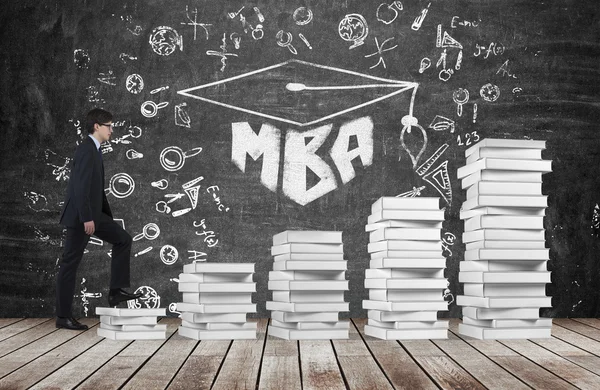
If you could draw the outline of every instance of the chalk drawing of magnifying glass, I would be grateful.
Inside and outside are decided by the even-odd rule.
[[[276,35],[277,41],[277,45],[281,47],[287,47],[290,52],[295,55],[297,55],[297,51],[293,45],[291,43],[293,39],[293,35],[289,32],[285,32],[281,29]],[[284,33],[287,40],[283,41],[284,35]]]
[[[454,92],[453,95],[453,100],[457,105],[457,114],[459,117],[462,116],[463,108],[462,106],[469,101],[469,91],[463,88],[460,88]]]
[[[142,115],[148,118],[155,117],[158,112],[159,109],[166,107],[170,103],[166,102],[162,102],[158,104],[152,101],[145,101],[141,106],[141,111]]]
[[[123,198],[127,197],[132,194],[135,188],[135,183],[132,177],[125,173],[118,173],[113,175],[109,183],[109,187],[105,190],[105,194],[107,195],[111,194],[118,198]],[[123,191],[123,185],[125,185],[125,189]],[[121,188],[117,188],[118,185]]]
[[[140,233],[133,237],[133,241],[138,241],[142,239],[143,238],[145,238],[149,240],[153,240],[157,238],[160,234],[160,228],[154,223],[149,223],[144,226],[142,233]]]
[[[197,147],[185,152],[180,148],[175,146],[171,146],[164,149],[163,150],[160,155],[160,162],[163,168],[168,171],[176,171],[182,168],[185,162],[186,158],[192,157],[198,154],[202,151],[202,147]]]

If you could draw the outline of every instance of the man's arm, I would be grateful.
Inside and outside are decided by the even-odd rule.
[[[91,180],[93,172],[93,155],[90,153],[89,148],[79,147],[74,160],[74,168],[71,180],[74,180],[73,186],[74,192],[74,200],[80,221],[85,222],[93,221],[93,214],[91,208],[90,196],[91,184]]]

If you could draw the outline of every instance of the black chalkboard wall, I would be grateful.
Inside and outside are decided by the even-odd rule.
[[[342,230],[348,268],[350,312],[341,316],[365,317],[360,301],[368,296],[362,282],[368,264],[366,223],[371,204],[381,196],[393,196],[422,187],[421,196],[439,196],[446,215],[443,233],[457,238],[447,251],[448,302],[463,291],[458,281],[458,264],[464,252],[459,211],[465,196],[455,171],[465,164],[464,149],[485,137],[547,140],[544,158],[553,160],[553,172],[544,175],[543,192],[550,197],[545,222],[553,282],[547,286],[547,295],[553,296],[553,308],[541,309],[542,316],[600,316],[600,216],[599,45],[600,33],[597,1],[397,1],[380,5],[381,1],[104,1],[23,1],[2,3],[0,24],[1,44],[1,130],[0,317],[54,315],[54,283],[63,235],[58,219],[69,174],[68,163],[82,134],[81,119],[90,108],[101,107],[115,114],[115,129],[110,145],[103,145],[107,184],[112,182],[109,198],[114,213],[134,237],[150,222],[159,226],[160,235],[133,242],[132,290],[145,285],[155,290],[163,308],[180,299],[175,279],[195,252],[204,252],[210,262],[255,262],[257,316],[266,317],[268,271],[272,269],[271,236],[286,229]],[[78,274],[74,315],[93,315],[95,306],[106,305],[110,246],[89,244]],[[438,150],[442,153],[433,168],[446,161],[450,187],[439,191],[417,168]],[[284,88],[289,81],[311,86],[393,84],[369,89],[291,92]],[[333,147],[342,156],[357,150],[368,156],[372,144],[372,161],[350,154],[342,165],[329,154]],[[403,132],[402,119],[412,113],[420,125]],[[453,302],[442,316],[459,317],[461,309]],[[266,152],[255,161],[245,153],[254,148]],[[321,147],[308,158],[307,142]],[[204,180],[190,184],[192,199],[183,185],[200,177]],[[196,206],[192,203],[194,186],[199,186]],[[146,228],[146,236],[156,235],[156,229]],[[314,139],[301,136],[310,131]]]

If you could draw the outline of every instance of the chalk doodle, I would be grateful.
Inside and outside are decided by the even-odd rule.
[[[81,289],[79,297],[81,297],[83,309],[84,309],[84,314],[87,318],[88,314],[89,308],[89,303],[90,303],[88,298],[97,299],[102,297],[102,293],[88,293],[87,290],[86,283],[86,279],[82,277],[81,285]]]
[[[169,312],[174,313],[172,314],[177,314],[179,316],[182,314],[178,311],[177,310],[177,304],[175,303],[170,303],[168,307]]]
[[[162,102],[158,104],[152,101],[145,101],[141,106],[141,111],[142,115],[148,118],[151,118],[155,116],[158,112],[158,110],[168,106],[170,104],[167,102]]]
[[[214,185],[207,188],[207,192],[212,194],[214,202],[216,203],[219,211],[223,211],[227,212],[229,211],[229,207],[224,206],[221,201],[219,196],[217,194],[220,190],[219,186]]]
[[[128,126],[127,129],[128,134],[126,134],[120,137],[113,139],[110,140],[111,143],[118,144],[122,143],[123,144],[130,144],[132,143],[130,139],[128,138],[133,138],[135,139],[140,138],[143,132],[141,128],[137,126]]]
[[[454,102],[457,104],[457,114],[459,117],[462,116],[463,110],[463,104],[467,103],[469,100],[469,91],[463,88],[459,88],[454,92],[452,97]]]
[[[516,88],[513,88],[512,93],[515,94],[519,93],[523,91],[522,88],[518,87],[514,87]]]
[[[473,123],[476,123],[478,111],[478,107],[477,103],[474,103],[473,108]]]
[[[384,68],[387,68],[385,62],[382,55],[384,52],[389,51],[394,49],[399,45],[395,45],[391,47],[384,49],[382,48],[386,45],[385,44],[394,39],[393,37],[387,39],[383,41],[381,45],[379,43],[377,39],[377,37],[375,37],[375,42],[377,47],[377,51],[373,53],[364,56],[366,59],[375,55],[379,55],[379,59],[378,62],[374,65],[369,68],[372,69],[382,64]]]
[[[307,38],[301,33],[298,34],[298,35],[300,39],[304,42],[307,47],[311,50],[313,49]]]
[[[123,62],[123,63],[127,63],[127,60],[132,61],[138,60],[138,57],[134,56],[131,55],[123,52],[123,53],[120,54],[119,57]]]
[[[454,302],[454,296],[449,288],[450,281],[449,283],[448,279],[446,282],[447,284],[447,288],[444,290],[443,295],[443,299],[449,303],[447,304],[450,304]]]
[[[377,20],[387,25],[391,24],[398,18],[399,12],[403,10],[403,4],[399,1],[393,1],[391,4],[383,3],[379,5],[376,11],[376,16]]]
[[[165,201],[160,201],[156,203],[155,207],[156,211],[160,213],[169,214],[171,213],[171,209]]]
[[[452,252],[450,248],[452,246],[453,246],[456,241],[456,237],[453,233],[447,232],[445,232],[442,238],[442,242],[443,256],[447,257],[451,257],[452,256]]]
[[[183,51],[183,37],[178,34],[176,30],[168,26],[159,26],[152,30],[149,39],[149,43],[153,51],[160,56],[170,56],[178,47],[180,51]]]
[[[196,178],[183,184],[182,187],[187,195],[190,201],[193,210],[197,207],[198,200],[200,187],[199,183],[205,178],[200,176]]]
[[[419,160],[426,148],[428,139],[427,134],[423,127],[418,124],[418,119],[410,115],[407,115],[402,118],[401,122],[403,126],[400,137],[401,144],[404,149],[409,155],[413,164],[413,168],[415,168]],[[414,148],[410,147],[406,144],[406,140],[407,134],[411,134],[414,127],[415,127],[421,131],[422,139],[418,139],[416,136],[410,137],[414,138],[413,143],[416,147]],[[419,143],[422,143],[421,147],[419,149]]]
[[[144,308],[155,309],[160,307],[160,297],[157,293],[152,287],[146,286],[139,286],[134,292],[134,294],[143,294],[140,298],[133,300],[127,301],[128,309],[139,309]]]
[[[185,108],[187,107],[187,103],[184,102],[177,105],[176,105],[174,109],[175,125],[182,127],[190,128],[191,126],[191,120]]]
[[[99,73],[99,77],[96,79],[100,82],[111,86],[116,86],[116,81],[115,83],[116,78],[112,70],[110,70],[106,73],[102,72]]]
[[[186,16],[188,20],[188,22],[181,22],[182,26],[183,25],[193,26],[194,30],[194,41],[196,41],[197,37],[197,28],[200,27],[204,30],[207,41],[209,38],[209,32],[207,28],[208,27],[213,25],[211,24],[199,23],[197,20],[198,15],[198,11],[196,7],[191,13],[194,15],[193,20],[190,16],[189,8],[186,4]]]
[[[207,260],[206,258],[207,254],[207,253],[199,251],[193,250],[188,250],[188,260],[193,260],[194,264],[196,262],[203,262]]]
[[[598,236],[600,232],[600,207],[598,203],[594,207],[592,215],[592,223],[591,228],[593,229],[594,233],[593,235]]]
[[[211,248],[217,245],[219,241],[216,237],[215,233],[216,232],[207,230],[205,219],[203,219],[198,223],[197,221],[193,221],[193,226],[196,228],[202,227],[202,232],[198,231],[195,232],[196,235],[201,236],[202,236],[205,243]]]
[[[134,257],[137,257],[145,254],[148,253],[153,250],[153,248],[151,245],[143,250],[135,254]]]
[[[125,22],[126,23],[126,27],[129,32],[136,36],[139,36],[142,32],[143,30],[141,26],[136,24],[135,23],[132,16],[131,15],[127,15],[125,16],[121,16],[121,20]]]
[[[407,191],[403,193],[396,195],[396,197],[409,198],[420,196],[422,191],[426,188],[425,186],[415,187],[413,186],[412,190]]]
[[[118,198],[123,198],[127,197],[131,195],[135,189],[135,182],[131,176],[126,173],[117,173],[110,178],[109,186],[105,191],[106,195],[111,194]],[[117,188],[117,186],[122,187],[124,184],[124,188]]]
[[[126,88],[130,93],[135,94],[139,94],[144,88],[144,82],[142,77],[138,74],[132,74],[127,77],[126,82]]]
[[[227,52],[226,33],[223,33],[222,43],[220,47],[221,51],[210,50],[206,51],[206,54],[210,56],[215,56],[220,57],[221,65],[222,63],[220,70],[222,72],[225,70],[228,56],[229,57],[237,57],[238,55],[234,53]]]
[[[296,49],[292,44],[293,39],[293,35],[289,32],[284,32],[283,30],[279,30],[276,35],[277,43],[278,46],[287,48],[292,54],[297,55],[297,51]]]
[[[461,66],[462,66],[463,52],[461,49],[458,54],[455,66],[455,70],[460,70]]]
[[[439,73],[439,79],[442,81],[447,82],[451,77],[454,73],[454,70],[452,69],[442,69]]]
[[[165,190],[167,188],[169,183],[168,182],[166,179],[160,179],[162,180],[155,181],[151,183],[151,186],[157,188],[161,190]]]
[[[443,69],[446,69],[447,61],[447,49],[444,49],[439,58],[436,64],[436,68],[439,68],[441,65]]]
[[[500,43],[491,42],[488,46],[484,45],[476,44],[476,49],[477,51],[473,53],[473,57],[478,57],[484,54],[483,59],[487,59],[491,55],[498,56],[504,53],[506,49],[504,45]]]
[[[517,79],[517,76],[509,70],[509,60],[506,60],[501,66],[496,73],[496,74],[500,74],[507,77]]]
[[[165,90],[168,90],[169,88],[169,86],[165,86],[161,87],[154,89],[150,91],[150,94],[155,94]]]
[[[256,40],[261,40],[264,36],[264,32],[262,23],[266,20],[258,7],[253,7],[253,10],[257,18],[259,23],[254,27],[248,22],[246,18],[242,12],[246,6],[244,6],[236,12],[228,12],[228,16],[230,19],[234,19],[239,16],[239,21],[241,22],[244,33],[248,34],[248,31],[251,31],[252,37]]]
[[[490,83],[486,83],[488,84],[483,85],[480,90],[480,96],[487,102],[494,102],[499,98],[500,94],[500,90],[498,86]]]
[[[45,149],[44,153],[47,166],[53,167],[52,173],[55,177],[57,181],[68,181],[69,177],[70,171],[69,165],[72,159],[67,157],[63,157],[48,149]]]
[[[73,59],[75,66],[80,69],[87,69],[90,61],[90,57],[87,51],[83,49],[76,49],[75,51],[74,49]]]
[[[432,121],[428,128],[432,128],[435,131],[441,131],[450,130],[451,133],[454,133],[455,129],[455,121],[446,117],[440,115],[436,115]]]
[[[461,20],[459,16],[453,16],[451,22],[451,28],[454,29],[458,27],[458,26],[469,27],[478,27],[481,20],[475,21]]]
[[[24,193],[24,197],[29,200],[28,207],[32,210],[36,212],[47,211],[51,210],[47,209],[48,203],[46,196],[37,193],[32,191],[28,191]]]
[[[306,25],[310,23],[313,19],[313,14],[312,10],[306,7],[299,7],[294,11],[292,16],[295,23],[300,26]]]
[[[352,14],[347,14],[340,22],[338,26],[338,32],[343,41],[352,42],[352,45],[348,49],[353,49],[364,44],[364,41],[370,32],[365,18],[359,14],[354,13]]]
[[[419,15],[415,18],[411,26],[411,30],[418,31],[422,25],[423,22],[427,15],[429,8],[432,4],[430,2],[427,7],[423,9]]]
[[[176,146],[170,146],[163,149],[160,155],[160,161],[161,165],[165,170],[170,171],[177,171],[183,167],[186,159],[197,155],[202,151],[202,147],[193,148],[185,152],[180,148]]]
[[[448,144],[443,144],[434,152],[432,156],[427,159],[423,164],[416,169],[417,174],[434,187],[442,196],[447,203],[447,204],[451,205],[452,199],[452,189],[447,166],[448,162],[447,160],[435,168],[431,169],[435,162],[439,159],[449,146]]]
[[[100,103],[104,105],[105,101],[102,97],[101,99],[98,88],[95,86],[90,86],[86,88],[87,92],[87,98],[88,102],[93,103]]]
[[[178,251],[174,246],[170,245],[164,245],[160,250],[160,257],[162,262],[167,265],[171,265],[175,263],[178,259],[179,256]]]
[[[480,137],[477,133],[477,131],[474,131],[470,133],[466,133],[464,136],[464,142],[460,135],[457,136],[457,144],[460,146],[470,146],[473,142],[473,144],[479,141]]]
[[[421,73],[421,74],[431,66],[431,61],[429,58],[425,57],[420,61],[419,73]]]
[[[433,165],[441,156],[446,150],[449,146],[448,144],[444,144],[438,148],[425,162],[416,169],[417,174],[419,174],[419,176],[422,176],[429,171],[429,170]]]
[[[436,47],[441,48],[452,48],[463,49],[462,44],[447,33],[447,31],[442,32],[442,25],[438,23],[437,27],[436,42]]]
[[[157,224],[153,223],[149,223],[144,226],[144,227],[141,233],[138,234],[133,237],[133,241],[138,241],[144,238],[148,240],[153,240],[157,238],[160,234],[160,229]]]
[[[131,160],[136,159],[140,159],[144,157],[145,156],[141,153],[140,153],[133,149],[129,149],[126,151],[126,155],[127,159]]]

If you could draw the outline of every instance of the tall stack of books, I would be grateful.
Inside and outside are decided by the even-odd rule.
[[[215,340],[256,339],[257,322],[247,322],[247,313],[256,313],[256,304],[252,304],[252,293],[256,291],[256,287],[253,281],[254,263],[231,263],[195,262],[183,266],[183,272],[179,276],[179,290],[183,296],[183,302],[177,303],[177,310],[181,312],[182,323],[178,330],[180,335],[197,340]]]
[[[369,289],[369,300],[363,300],[363,308],[368,310],[368,322],[364,329],[365,334],[385,340],[447,338],[448,321],[438,321],[437,310],[447,310],[447,303],[443,298],[443,292],[447,285],[447,281],[444,277],[446,261],[442,254],[441,231],[444,211],[439,209],[439,198],[417,198],[381,197],[372,206],[372,211],[365,229],[370,237],[368,248],[371,257],[370,268],[366,270],[365,281],[365,288]]]
[[[274,236],[271,252],[274,257],[273,270],[269,274],[268,288],[272,291],[272,301],[266,302],[266,308],[271,311],[271,323],[268,329],[270,335],[288,340],[311,339],[347,339],[349,334],[349,321],[339,321],[339,312],[349,310],[349,304],[344,301],[344,291],[348,290],[348,282],[345,278],[347,263],[344,259],[342,237],[342,232],[330,231],[284,231]]]
[[[166,325],[161,324],[157,324],[157,316],[166,316],[166,311],[164,308],[150,309],[131,309],[104,307],[97,307],[95,313],[100,316],[100,325],[97,330],[98,336],[114,340],[131,340],[154,339],[166,339]]]
[[[462,188],[467,190],[467,197],[459,214],[465,225],[463,241],[466,245],[464,260],[460,262],[459,282],[464,283],[464,295],[457,296],[457,304],[463,306],[463,323],[459,325],[459,333],[479,339],[510,339],[551,337],[551,319],[539,318],[539,308],[551,306],[551,297],[545,296],[545,284],[551,281],[547,266],[549,251],[545,246],[543,219],[548,198],[542,194],[542,174],[551,171],[551,160],[542,160],[542,151],[545,147],[545,141],[499,139],[485,139],[465,151],[467,165],[458,169],[458,178],[462,180]]]

